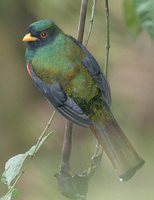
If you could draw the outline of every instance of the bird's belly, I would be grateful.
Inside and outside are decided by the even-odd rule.
[[[89,101],[97,94],[97,89],[92,79],[88,79],[90,78],[86,77],[82,74],[79,74],[74,78],[73,78],[65,88],[65,91],[67,94],[68,95],[74,98],[74,99],[76,98],[80,98],[88,102]]]
[[[67,94],[67,95],[71,97],[75,102],[90,119],[95,121],[96,120],[101,117],[102,114],[101,109],[102,100],[102,96],[97,86],[94,82],[93,79],[89,79],[88,77],[83,75],[84,74],[80,74],[74,78],[66,88],[65,86],[65,91]]]

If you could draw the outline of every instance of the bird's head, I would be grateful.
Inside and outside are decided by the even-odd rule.
[[[28,42],[28,45],[32,47],[36,47],[43,46],[48,44],[52,41],[53,41],[57,34],[61,32],[61,31],[56,25],[53,21],[49,20],[42,20],[35,22],[31,24],[28,28],[28,33],[24,36],[23,41],[24,42]]]

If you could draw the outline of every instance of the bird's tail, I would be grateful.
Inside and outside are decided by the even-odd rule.
[[[139,168],[141,168],[145,161],[141,158],[139,156],[121,129],[110,111],[109,110],[110,113],[108,117],[103,117],[103,121],[102,125],[95,124],[90,127],[93,133],[94,133],[98,140],[101,144],[104,150],[108,157],[111,161],[118,174],[121,181],[126,181],[130,179],[135,173]]]

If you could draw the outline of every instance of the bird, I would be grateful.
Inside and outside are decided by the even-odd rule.
[[[110,87],[97,61],[84,45],[82,45],[79,41],[63,32],[52,20],[46,19],[34,22],[29,25],[27,32],[22,41],[27,43],[25,56],[26,60],[26,68],[31,79],[45,97],[49,103],[51,105],[68,120],[78,125],[89,128],[102,146],[104,151],[111,162],[119,177],[120,181],[127,181],[135,174],[138,169],[140,169],[145,162],[138,154],[120,127],[111,110],[111,94]]]

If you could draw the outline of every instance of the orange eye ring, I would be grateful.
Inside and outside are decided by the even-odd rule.
[[[40,37],[43,39],[47,38],[48,37],[48,33],[45,31],[44,31],[40,33]]]

